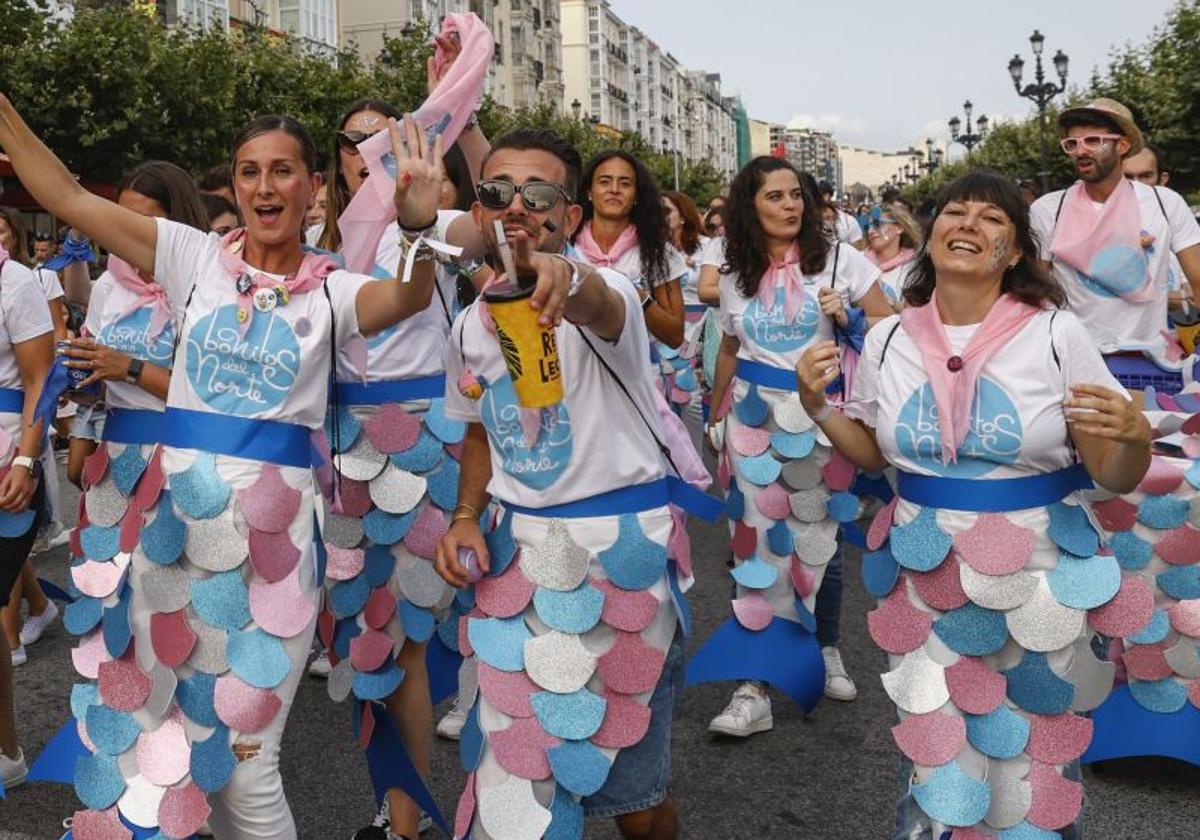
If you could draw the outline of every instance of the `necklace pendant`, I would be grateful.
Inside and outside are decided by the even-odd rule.
[[[253,301],[256,310],[260,312],[265,313],[272,311],[276,306],[278,302],[276,293],[273,289],[267,288],[260,288],[254,292]]]
[[[243,272],[236,281],[235,287],[238,294],[245,294],[249,292],[252,286],[252,279],[249,274]]]

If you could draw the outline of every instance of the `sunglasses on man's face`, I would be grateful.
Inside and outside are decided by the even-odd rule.
[[[1089,152],[1097,152],[1101,150],[1110,142],[1120,140],[1121,134],[1100,134],[1063,138],[1059,143],[1065,153],[1072,154],[1082,145],[1083,149]]]
[[[379,132],[367,132],[352,130],[338,130],[336,134],[338,145],[342,148],[353,153],[357,153],[357,146],[374,135]]]
[[[555,183],[538,181],[530,182],[518,187],[511,182],[499,180],[490,180],[477,183],[477,194],[479,202],[483,207],[494,210],[502,210],[510,206],[515,195],[519,194],[526,209],[532,212],[547,212],[555,206],[561,196],[570,201],[570,197],[563,187]]]

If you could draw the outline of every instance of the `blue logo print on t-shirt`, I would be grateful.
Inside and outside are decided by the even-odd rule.
[[[525,444],[525,433],[520,421],[520,411],[510,377],[506,373],[502,378],[489,386],[481,401],[481,419],[494,445],[501,454],[503,470],[526,486],[539,490],[547,489],[561,476],[568,466],[573,450],[569,412],[561,402],[543,412],[537,439],[531,447]]]
[[[186,355],[186,372],[190,383],[203,401],[218,411],[241,416],[253,416],[280,406],[295,383],[300,367],[300,347],[295,334],[288,322],[274,311],[255,314],[244,336],[240,335],[236,305],[229,304],[200,319],[188,333]]]
[[[902,408],[895,429],[896,444],[902,456],[927,468],[935,474],[961,478],[981,477],[999,466],[1016,463],[1023,438],[1022,423],[1015,404],[1002,388],[992,380],[980,377],[973,400],[966,436],[957,451],[957,462],[942,464],[940,425],[932,387],[927,383],[913,393]]]
[[[1075,271],[1080,283],[1088,290],[1101,297],[1114,298],[1132,292],[1141,286],[1147,275],[1147,257],[1142,249],[1124,245],[1111,245],[1101,250],[1093,257],[1090,267],[1090,274]]]
[[[742,317],[743,328],[748,338],[761,348],[769,351],[783,353],[800,349],[810,341],[816,333],[820,318],[820,313],[813,295],[805,293],[803,306],[790,323],[786,322],[785,305],[785,290],[779,286],[775,291],[774,305],[768,310],[764,309],[757,297],[751,300]]]
[[[174,324],[168,320],[153,341],[147,340],[152,316],[151,308],[142,308],[132,312],[105,326],[99,331],[98,342],[135,358],[164,367],[170,367],[174,348]]]

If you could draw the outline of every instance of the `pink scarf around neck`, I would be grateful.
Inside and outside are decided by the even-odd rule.
[[[896,255],[889,259],[881,262],[879,258],[872,249],[869,248],[864,252],[868,259],[882,272],[887,272],[894,268],[907,263],[915,259],[917,255],[916,251],[910,248],[902,248]]]
[[[787,323],[791,323],[804,305],[805,292],[805,279],[799,268],[800,254],[798,245],[792,244],[781,263],[772,259],[770,266],[761,278],[757,295],[760,305],[767,310],[774,308],[777,289],[782,286],[785,292],[785,316]]]
[[[0,245],[0,268],[9,258],[9,252],[5,249],[3,245]]]
[[[492,34],[475,14],[448,14],[443,21],[442,35],[457,33],[462,45],[459,56],[430,96],[412,116],[426,132],[430,143],[440,133],[445,151],[455,143],[470,117],[478,108],[495,47]],[[379,243],[385,230],[398,216],[394,203],[395,165],[388,131],[384,130],[365,140],[358,148],[370,175],[337,220],[342,239],[342,252],[348,270],[369,275],[374,264]],[[435,51],[434,62],[440,66],[447,60],[439,46]]]
[[[308,292],[320,287],[328,275],[338,267],[335,261],[327,255],[309,251],[305,252],[300,266],[296,273],[280,280],[261,273],[259,269],[249,266],[241,256],[245,242],[245,229],[239,227],[221,238],[220,259],[222,267],[235,284],[244,274],[250,278],[250,286],[244,291],[238,290],[238,309],[247,313],[243,320],[239,314],[240,332],[244,335],[257,311],[253,304],[254,293],[262,288],[277,289],[282,288],[288,296]],[[286,296],[280,305],[287,304]]]
[[[165,290],[160,284],[151,279],[144,279],[142,274],[130,264],[114,254],[109,254],[107,269],[119,285],[136,296],[134,301],[118,315],[119,319],[148,306],[151,312],[149,327],[147,333],[147,341],[152,342],[159,336],[171,317],[170,303]]]
[[[610,268],[629,252],[638,246],[638,236],[635,226],[630,224],[623,230],[608,252],[603,251],[592,235],[590,222],[584,225],[577,236],[574,244],[585,261],[598,268]]]
[[[1081,181],[1067,189],[1055,228],[1050,248],[1053,255],[1088,280],[1130,302],[1143,303],[1153,299],[1157,290],[1149,271],[1149,262],[1142,241],[1140,208],[1133,184],[1123,177],[1098,214]]]
[[[943,463],[956,462],[958,449],[967,435],[972,405],[979,378],[986,363],[1014,337],[1040,310],[1036,307],[1028,305],[1007,294],[1002,294],[993,305],[960,355],[956,355],[950,345],[936,302],[936,291],[929,303],[919,307],[909,306],[901,311],[900,318],[906,333],[921,353],[922,365],[933,391],[941,433]]]

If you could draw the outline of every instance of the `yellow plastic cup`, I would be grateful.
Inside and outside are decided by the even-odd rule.
[[[523,288],[511,283],[502,283],[487,290],[483,295],[496,327],[497,337],[519,403],[526,408],[542,408],[556,404],[563,399],[563,388],[554,327],[544,327],[538,323],[539,312],[530,305],[533,288]]]

